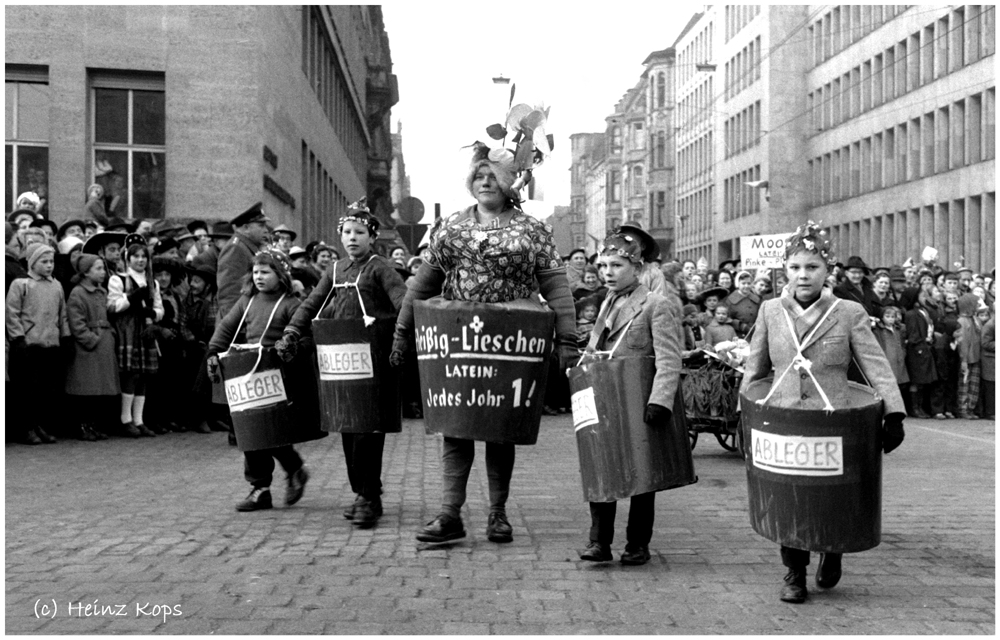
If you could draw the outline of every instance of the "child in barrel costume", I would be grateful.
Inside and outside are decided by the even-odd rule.
[[[817,224],[809,222],[798,228],[785,244],[785,268],[789,281],[778,297],[764,302],[761,306],[745,369],[743,392],[752,382],[769,377],[773,368],[776,377],[768,397],[775,407],[810,410],[819,412],[846,407],[849,392],[847,372],[853,356],[868,381],[883,401],[882,449],[887,454],[900,445],[904,438],[903,420],[906,414],[901,395],[891,368],[871,329],[868,313],[860,303],[837,298],[825,283],[835,261],[830,240]],[[781,559],[787,570],[780,593],[780,601],[802,603],[807,599],[806,570],[810,560],[810,550],[781,545]],[[821,553],[816,574],[816,585],[826,589],[834,587],[842,576],[841,553]],[[803,425],[803,432],[808,433],[809,425]]]
[[[650,396],[645,410],[644,421],[653,428],[666,428],[671,423],[675,397],[678,391],[683,339],[681,327],[681,306],[676,296],[656,294],[638,281],[643,266],[642,246],[634,229],[624,231],[619,229],[607,237],[599,248],[598,265],[609,291],[599,313],[586,352],[611,351],[614,357],[633,357],[654,356],[656,371]],[[631,496],[626,546],[620,560],[624,565],[643,565],[650,559],[649,544],[652,534],[655,492]],[[598,562],[611,560],[617,502],[590,502],[591,523],[589,545],[580,555],[581,559]]]
[[[372,246],[378,235],[379,221],[371,214],[363,199],[350,205],[347,215],[339,219],[338,233],[348,256],[327,267],[319,283],[298,309],[284,331],[284,336],[277,347],[283,358],[289,360],[296,354],[299,337],[310,332],[310,322],[329,298],[329,302],[320,313],[320,318],[361,319],[388,320],[394,325],[406,291],[406,285],[387,259],[373,253]],[[343,446],[350,484],[355,496],[354,503],[345,509],[343,516],[361,528],[372,528],[383,514],[381,472],[385,433],[342,433]],[[398,385],[398,380],[378,380],[379,384]]]
[[[216,377],[219,366],[218,354],[229,349],[242,325],[245,329],[246,342],[250,344],[258,343],[264,348],[274,346],[299,306],[299,300],[293,297],[289,262],[279,250],[265,248],[254,256],[240,299],[218,324],[208,347],[209,377]],[[253,487],[246,499],[237,504],[237,511],[251,511],[273,508],[270,488],[276,458],[287,474],[286,506],[292,506],[300,500],[309,475],[300,456],[291,444],[279,447],[245,452],[244,476]]]

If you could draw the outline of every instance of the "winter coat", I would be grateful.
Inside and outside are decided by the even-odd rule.
[[[66,305],[62,285],[51,277],[43,278],[32,272],[29,277],[17,279],[11,284],[6,299],[7,306],[6,315],[7,338],[12,341],[16,338],[23,337],[27,346],[54,347],[60,346],[60,338],[70,336],[66,313]]]
[[[19,261],[17,251],[11,247],[8,246],[5,251],[5,298],[9,291],[10,287],[14,280],[28,276],[28,273]]]
[[[260,247],[246,236],[237,232],[227,243],[220,254],[218,260],[216,282],[219,319],[225,316],[232,308],[240,298],[244,279],[251,268],[254,255],[259,251]]]
[[[586,351],[611,350],[617,345],[613,357],[633,357],[654,356],[656,372],[648,402],[673,410],[680,380],[681,357],[684,341],[681,325],[682,316],[679,302],[675,297],[656,294],[640,284],[628,294],[615,313],[607,306],[614,296],[612,292],[602,305],[595,328]],[[606,319],[611,314],[611,323],[606,323]],[[597,328],[603,325],[604,329],[598,333]],[[627,332],[619,344],[626,327]]]
[[[906,352],[903,335],[904,329],[897,327],[891,331],[880,323],[872,331],[883,350],[898,384],[906,384],[910,381],[906,366]]]
[[[993,317],[983,325],[981,340],[981,375],[982,379],[991,383],[995,382],[995,317]]]
[[[767,301],[762,305],[745,366],[743,390],[752,382],[770,376],[773,365],[776,385],[768,402],[781,407],[821,411],[826,406],[817,387],[821,388],[835,409],[847,408],[848,399],[847,372],[853,356],[871,385],[882,399],[884,415],[906,412],[893,372],[872,332],[869,317],[863,306],[855,302],[837,299],[829,289],[823,288],[820,299],[804,311],[786,287],[780,298]],[[795,346],[795,337],[802,342],[802,356],[811,362],[811,376],[803,370],[790,368],[798,353]],[[792,336],[785,315],[786,310],[792,319],[797,336]]]
[[[282,337],[283,331],[290,321],[301,302],[289,294],[282,299],[280,293],[258,293],[253,296],[243,295],[218,324],[207,349],[210,354],[218,354],[229,350],[231,344],[260,344],[264,347],[273,347],[276,341]],[[282,300],[269,326],[268,321],[279,299]],[[246,311],[246,318],[240,325]]]
[[[67,302],[68,323],[74,340],[74,347],[69,360],[65,390],[67,394],[83,396],[116,395],[120,393],[118,366],[115,348],[115,333],[107,315],[107,292],[101,287],[84,280],[73,289]]]
[[[756,293],[752,292],[745,295],[737,290],[728,295],[723,304],[730,310],[731,322],[736,330],[738,336],[745,337],[756,321],[762,301]]]
[[[732,341],[736,339],[736,332],[730,324],[719,324],[714,318],[709,325],[704,330],[704,339],[707,346],[713,347],[721,342]]]
[[[930,384],[938,381],[938,376],[933,355],[932,341],[928,343],[928,333],[929,325],[928,318],[921,313],[924,309],[918,305],[905,313],[906,338],[906,362],[907,370],[911,383],[919,385]]]
[[[850,300],[861,304],[865,309],[868,315],[877,318],[881,316],[881,311],[883,306],[883,302],[873,290],[867,280],[863,280],[860,288],[854,285],[847,279],[833,289],[833,294],[838,297],[846,300]],[[886,303],[890,300],[887,298]]]

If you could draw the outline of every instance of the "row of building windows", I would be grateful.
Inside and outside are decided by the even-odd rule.
[[[308,146],[306,142],[302,141],[301,169],[302,183],[302,201],[303,237],[328,238],[336,237],[336,228],[339,217],[345,213],[349,201],[330,174]]]
[[[303,10],[302,68],[349,159],[354,166],[364,166],[367,162],[367,145],[363,128],[323,18],[320,6],[306,6]]]
[[[711,62],[714,50],[712,42],[714,29],[711,21],[683,48],[677,58],[677,86],[681,86],[697,72],[696,65]]]
[[[89,131],[91,171],[90,179],[104,188],[105,209],[109,215],[124,218],[162,218],[165,213],[165,182],[166,176],[164,75],[160,73],[111,73],[88,71],[90,114]],[[18,195],[26,191],[34,191],[43,202],[43,215],[52,209],[48,189],[51,92],[49,88],[47,67],[6,64],[5,104],[5,212],[12,211]],[[82,184],[79,203],[81,208],[87,198]]]
[[[759,144],[761,136],[761,101],[758,100],[731,118],[727,119],[724,125],[725,135],[726,159]]]
[[[995,191],[982,194],[874,216],[866,219],[828,227],[827,233],[840,256],[863,255],[874,266],[886,266],[900,263],[908,257],[919,255],[924,246],[933,246],[939,250],[939,263],[949,265],[959,260],[976,270],[992,268],[995,257]]]
[[[746,185],[745,182],[760,181],[761,169],[760,165],[756,165],[724,180],[724,219],[727,221],[755,214],[761,212],[761,189]]]
[[[820,131],[837,125],[994,53],[994,23],[995,7],[968,6],[954,11],[846,73],[807,95],[807,108],[810,113],[812,131]]]
[[[725,64],[725,88],[724,95],[726,101],[735,96],[761,78],[761,37],[759,35]]]
[[[995,87],[984,92],[972,95],[816,158],[809,162],[814,206],[836,201],[995,158]]]
[[[725,5],[725,42],[727,42],[760,13],[760,5]]]
[[[865,36],[907,9],[908,5],[841,5],[835,7],[809,26],[807,32],[813,57],[812,65],[817,66]]]
[[[677,213],[680,224],[680,235],[690,240],[699,234],[710,233],[712,229],[712,220],[714,213],[714,184],[696,191],[679,199],[677,203]]]
[[[678,151],[677,168],[678,184],[683,184],[690,180],[701,178],[708,180],[712,178],[714,166],[714,150],[713,133],[709,130],[705,135],[701,136]]]
[[[710,121],[713,113],[712,106],[715,100],[713,92],[713,78],[710,74],[703,82],[694,87],[692,91],[678,103],[677,115],[680,129],[687,130],[696,127],[702,123]]]

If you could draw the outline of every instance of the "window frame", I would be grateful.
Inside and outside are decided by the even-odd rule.
[[[45,212],[50,210],[48,187],[49,164],[50,160],[48,155],[51,141],[51,124],[48,131],[46,139],[21,138],[19,128],[19,109],[21,85],[34,84],[50,86],[47,67],[29,68],[22,68],[12,65],[7,65],[5,69],[5,93],[7,84],[14,84],[15,92],[13,101],[11,138],[7,138],[5,129],[5,153],[7,147],[11,147],[11,188],[5,203],[5,213],[11,213],[16,206],[16,202],[21,190],[19,183],[20,172],[19,151],[22,148],[46,149],[46,192],[44,196],[46,203]],[[48,95],[49,105],[51,110],[51,95]]]

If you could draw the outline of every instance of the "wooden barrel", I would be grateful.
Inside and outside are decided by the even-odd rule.
[[[530,445],[536,443],[541,416],[550,356],[553,343],[554,313],[529,300],[490,304],[453,301],[436,298],[414,303],[416,348],[423,400],[426,431],[451,437],[492,442]]]
[[[320,427],[327,432],[356,433],[401,432],[401,411],[399,383],[397,370],[389,364],[395,321],[391,319],[378,320],[367,328],[362,319],[314,319],[312,323],[312,333],[316,348],[316,359],[319,377]]]
[[[288,365],[280,360],[273,348],[264,348],[258,365],[258,348],[242,349],[238,346],[220,355],[223,382],[237,440],[237,446],[242,451],[264,450],[326,437],[326,433],[318,429],[316,381],[312,374],[312,364],[303,357]]]
[[[655,374],[655,361],[652,356],[591,360],[569,370],[569,378],[584,497],[588,502],[610,502],[645,493],[679,487],[697,482],[688,437],[681,389],[676,389],[671,424],[652,427],[643,421]]]
[[[741,393],[742,427],[746,448],[746,463],[751,524],[756,532],[768,539],[788,547],[812,551],[841,553],[858,552],[873,548],[880,543],[882,479],[881,452],[882,401],[870,387],[848,381],[848,405],[831,412],[786,408],[756,403],[767,395],[773,381],[765,379],[753,382]]]

